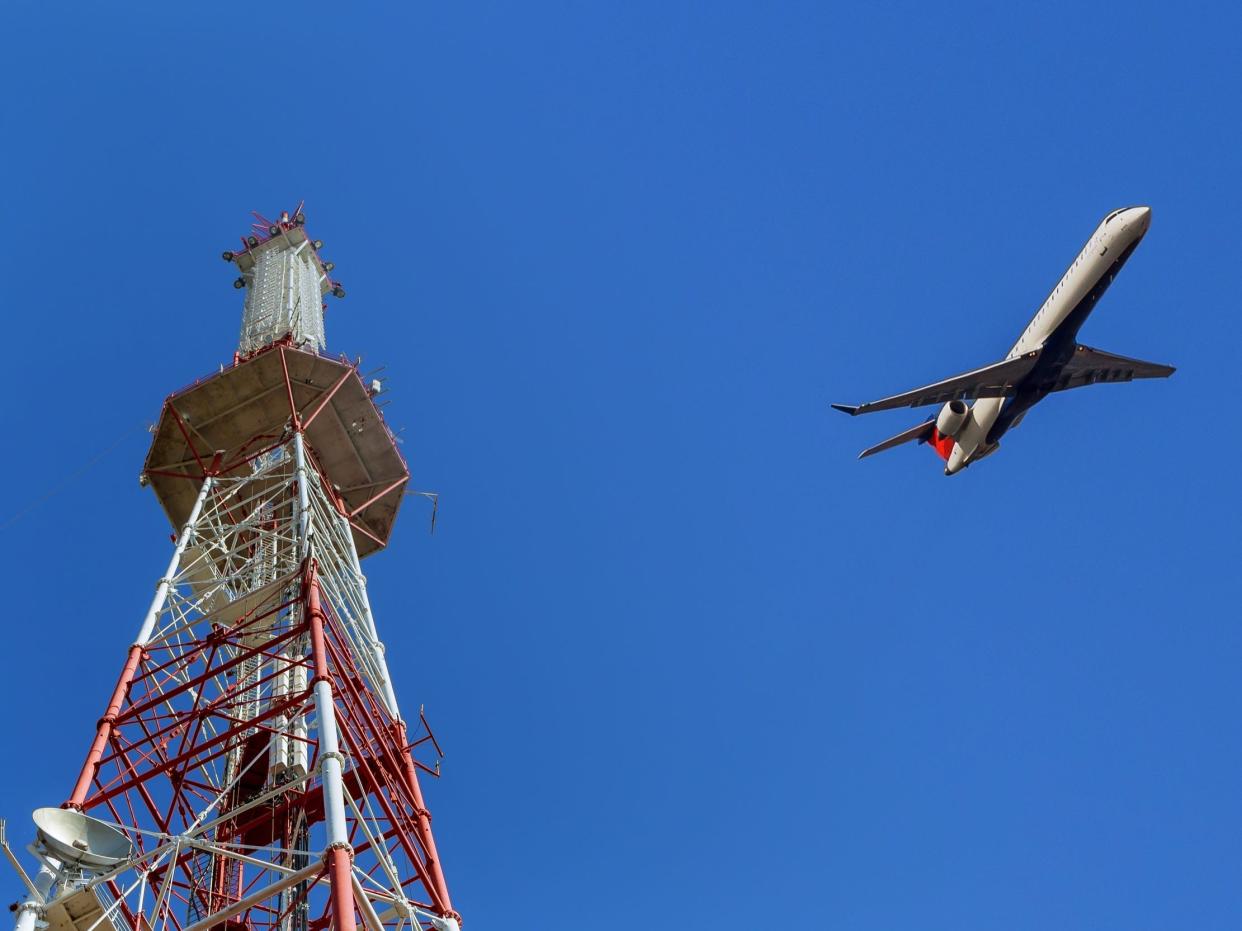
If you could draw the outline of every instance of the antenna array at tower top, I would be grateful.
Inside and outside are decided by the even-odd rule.
[[[305,216],[300,203],[293,213],[282,212],[278,220],[273,221],[256,212],[250,233],[242,237],[242,251],[224,251],[222,258],[236,264],[241,273],[234,283],[235,288],[247,288],[238,352],[247,354],[288,336],[292,345],[318,352],[325,348],[323,295],[330,293],[339,298],[345,295],[343,287],[329,276],[335,265],[320,258],[323,241],[309,238],[305,229]]]

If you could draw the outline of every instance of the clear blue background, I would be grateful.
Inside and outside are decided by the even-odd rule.
[[[405,707],[424,703],[449,756],[428,794],[452,892],[469,928],[1130,929],[1237,928],[1242,922],[1237,543],[1240,18],[1232,4],[609,3],[77,5],[15,2],[4,12],[1,265],[7,349],[2,378],[5,773],[0,808],[22,837],[29,809],[64,800],[170,546],[162,511],[136,479],[162,398],[232,356],[242,303],[218,254],[248,228],[248,211],[290,209],[300,199],[350,295],[329,305],[329,346],[385,370],[416,487],[443,495],[434,537],[425,501],[409,498],[390,549],[366,564]],[[1153,206],[1153,229],[1081,334],[1090,345],[1180,366],[1172,380],[1087,389],[1049,398],[982,464],[950,480],[926,447],[855,462],[858,450],[919,420],[910,410],[851,420],[829,411],[999,359],[1103,215],[1134,203]]]

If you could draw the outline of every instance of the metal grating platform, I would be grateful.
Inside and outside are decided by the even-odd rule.
[[[387,543],[410,474],[381,415],[353,365],[281,344],[269,347],[166,399],[143,470],[172,525],[179,528],[187,520],[204,474],[239,475],[250,472],[253,460],[288,436],[292,429],[291,402],[304,429],[312,458],[342,502],[351,523],[359,556],[367,556]]]

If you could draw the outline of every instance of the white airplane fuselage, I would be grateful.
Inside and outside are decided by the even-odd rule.
[[[1015,359],[1035,350],[1041,350],[1038,366],[1052,367],[1064,364],[1074,351],[1078,331],[1108,286],[1149,228],[1151,211],[1146,207],[1131,207],[1113,212],[1101,223],[1026,327],[1006,358]],[[945,474],[953,474],[995,450],[1001,435],[1048,392],[1044,391],[1007,398],[983,398],[976,401],[960,432],[953,437],[954,444],[946,463]]]

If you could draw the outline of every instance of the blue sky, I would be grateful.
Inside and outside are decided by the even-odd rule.
[[[785,927],[859,929],[1236,928],[1242,919],[1237,577],[1238,152],[1242,143],[1236,9],[1223,4],[605,4],[65,6],[16,2],[6,12],[2,249],[9,350],[4,368],[1,540],[9,655],[2,725],[11,745],[0,803],[16,837],[29,809],[64,799],[171,544],[157,501],[135,481],[163,397],[232,356],[241,304],[218,253],[248,227],[248,211],[289,209],[300,199],[350,295],[329,307],[328,345],[385,370],[416,486],[442,494],[436,535],[419,500],[408,501],[390,548],[365,567],[405,708],[424,702],[446,752],[445,777],[427,789],[450,886],[469,928]],[[1081,334],[1091,346],[1179,366],[1169,381],[1092,388],[1049,398],[1006,438],[1001,454],[951,480],[925,447],[856,462],[857,450],[918,421],[910,410],[849,420],[827,407],[892,393],[1000,358],[1103,215],[1134,202],[1153,206],[1153,228]]]

